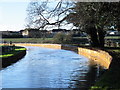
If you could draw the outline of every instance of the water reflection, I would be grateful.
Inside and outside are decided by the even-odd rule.
[[[97,68],[93,67],[92,68],[88,59],[73,52],[64,50],[59,50],[49,49],[37,47],[26,47],[28,50],[26,55],[23,59],[16,63],[8,67],[1,71],[2,73],[2,87],[5,88],[82,88],[87,86],[88,87],[93,84],[93,82],[96,78],[97,72]],[[92,74],[91,72],[92,70]]]

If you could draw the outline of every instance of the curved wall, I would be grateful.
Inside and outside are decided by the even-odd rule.
[[[89,49],[81,48],[78,47],[78,54],[85,56],[90,59],[95,61],[100,64],[100,65],[105,67],[107,70],[109,68],[112,58],[107,52],[100,50],[97,51]]]
[[[20,44],[14,44],[17,46],[22,46],[20,45],[25,46],[38,46],[48,48],[61,49],[74,51],[75,52],[88,58],[97,62],[102,66],[104,66],[107,70],[109,68],[112,58],[107,52],[100,50],[94,50],[83,48],[72,46],[67,45],[53,44],[31,44],[25,43],[27,44],[22,44],[18,43]]]

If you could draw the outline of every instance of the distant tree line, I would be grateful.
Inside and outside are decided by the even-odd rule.
[[[23,36],[21,35],[3,35],[5,34],[1,35],[3,39],[4,38],[23,38]]]

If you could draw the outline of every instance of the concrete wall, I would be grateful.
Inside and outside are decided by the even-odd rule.
[[[108,69],[110,65],[112,58],[107,52],[101,50],[97,50],[97,51],[89,49],[81,48],[78,47],[78,54],[82,55],[90,59],[95,61],[102,66],[103,66]]]
[[[107,70],[109,68],[112,58],[107,52],[100,50],[94,50],[83,48],[72,46],[67,45],[53,44],[14,44],[17,46],[22,46],[20,45],[25,46],[38,46],[48,48],[59,49],[70,50],[75,52],[88,58],[91,60],[93,60],[100,64],[100,65],[105,67]]]
[[[61,49],[61,45],[57,44],[37,44],[25,43],[18,43],[14,45],[17,46],[22,46],[20,45],[25,46],[36,46],[48,48],[59,49]]]

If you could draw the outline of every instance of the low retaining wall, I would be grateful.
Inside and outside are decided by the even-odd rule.
[[[67,45],[63,45],[62,44],[61,49],[70,50],[75,52],[88,58],[91,60],[93,60],[97,62],[99,64],[107,69],[109,68],[112,58],[109,54],[109,53],[106,52],[101,50],[95,50],[83,48],[72,46]]]
[[[27,44],[14,44],[17,46],[22,46],[20,45],[25,46],[38,46],[48,48],[59,49],[70,50],[75,52],[88,58],[97,62],[102,66],[104,66],[107,70],[109,68],[112,58],[107,52],[100,50],[94,50],[83,48],[72,46],[67,45],[53,44],[31,44],[25,43]]]
[[[22,46],[20,45],[25,46],[36,46],[48,48],[59,49],[61,49],[61,45],[57,44],[37,44],[25,43],[16,43],[15,46]]]
[[[104,66],[107,70],[109,68],[112,58],[107,52],[101,50],[97,50],[97,51],[89,49],[81,48],[78,47],[78,54],[82,55],[90,59],[95,61],[102,66]]]

